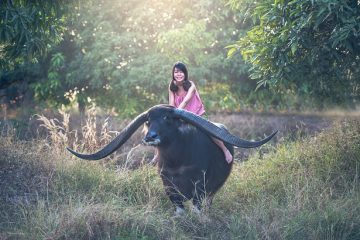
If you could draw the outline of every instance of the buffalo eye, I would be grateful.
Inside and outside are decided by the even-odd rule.
[[[169,116],[165,115],[163,118],[164,121],[166,122],[170,122],[171,118]]]

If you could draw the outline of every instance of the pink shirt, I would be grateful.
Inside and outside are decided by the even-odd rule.
[[[193,113],[200,116],[204,114],[205,113],[205,109],[198,92],[199,91],[195,90],[194,94],[186,105],[184,109]],[[186,96],[186,94],[185,94],[182,96],[177,95],[177,93],[174,93],[175,99],[174,98],[175,106],[176,107],[178,107]]]

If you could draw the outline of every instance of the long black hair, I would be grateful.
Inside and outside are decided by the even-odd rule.
[[[178,86],[173,82],[175,81],[174,72],[175,68],[179,69],[180,70],[184,73],[184,78],[183,87],[185,91],[189,91],[187,90],[191,87],[191,83],[188,78],[188,73],[187,68],[185,64],[181,62],[176,62],[173,67],[172,70],[172,80],[170,84],[170,90],[173,92],[177,92],[178,88]]]

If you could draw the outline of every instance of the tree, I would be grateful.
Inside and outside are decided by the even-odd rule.
[[[360,97],[359,91],[360,87],[359,65],[360,61],[360,3],[356,0],[311,1],[299,0],[290,1],[278,0],[273,1],[263,0],[250,4],[241,0],[232,0],[228,2],[235,8],[247,3],[248,8],[239,11],[250,13],[254,20],[254,25],[247,35],[229,47],[231,56],[238,49],[246,61],[251,63],[251,77],[257,80],[259,85],[267,85],[283,93],[288,90],[316,100],[320,105],[333,104],[353,105]]]
[[[6,104],[14,102],[18,102],[26,96],[30,96],[32,92],[28,85],[42,77],[43,73],[42,67],[35,63],[43,60],[49,50],[56,45],[62,40],[62,34],[64,33],[67,20],[70,19],[73,9],[76,5],[76,1],[64,0],[45,1],[37,0],[32,1],[10,0],[5,1],[0,1],[0,90],[0,102]],[[50,80],[50,85],[55,83]]]
[[[44,1],[38,0],[31,1],[10,0],[6,1],[0,1],[0,53],[1,57],[0,66],[3,68],[12,68],[16,63],[20,63],[24,61],[35,61],[38,57],[43,56],[50,47],[60,42],[61,36],[65,29],[66,16],[74,6],[73,1],[67,0]]]

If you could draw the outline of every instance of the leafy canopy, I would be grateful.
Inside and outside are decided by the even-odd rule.
[[[267,0],[262,0],[251,3],[244,0],[230,0],[229,4],[240,11],[246,12],[248,17],[252,17],[254,25],[246,35],[234,44],[229,46],[229,53],[231,57],[238,49],[246,61],[251,63],[251,78],[258,80],[258,85],[269,85],[283,93],[287,89],[302,95],[311,97],[323,104],[330,104],[341,103],[347,105],[353,105],[360,97],[359,89],[360,77],[359,73],[360,51],[360,3],[356,0],[319,0],[315,1],[297,0],[286,1],[282,0],[271,1]],[[240,9],[241,6],[248,6],[244,9]]]
[[[65,27],[66,17],[71,14],[73,9],[76,5],[76,1],[64,0],[45,1],[37,0],[30,1],[14,0],[0,1],[0,67],[10,69],[15,65],[24,61],[35,61],[46,53],[50,47],[58,44],[61,40]]]

